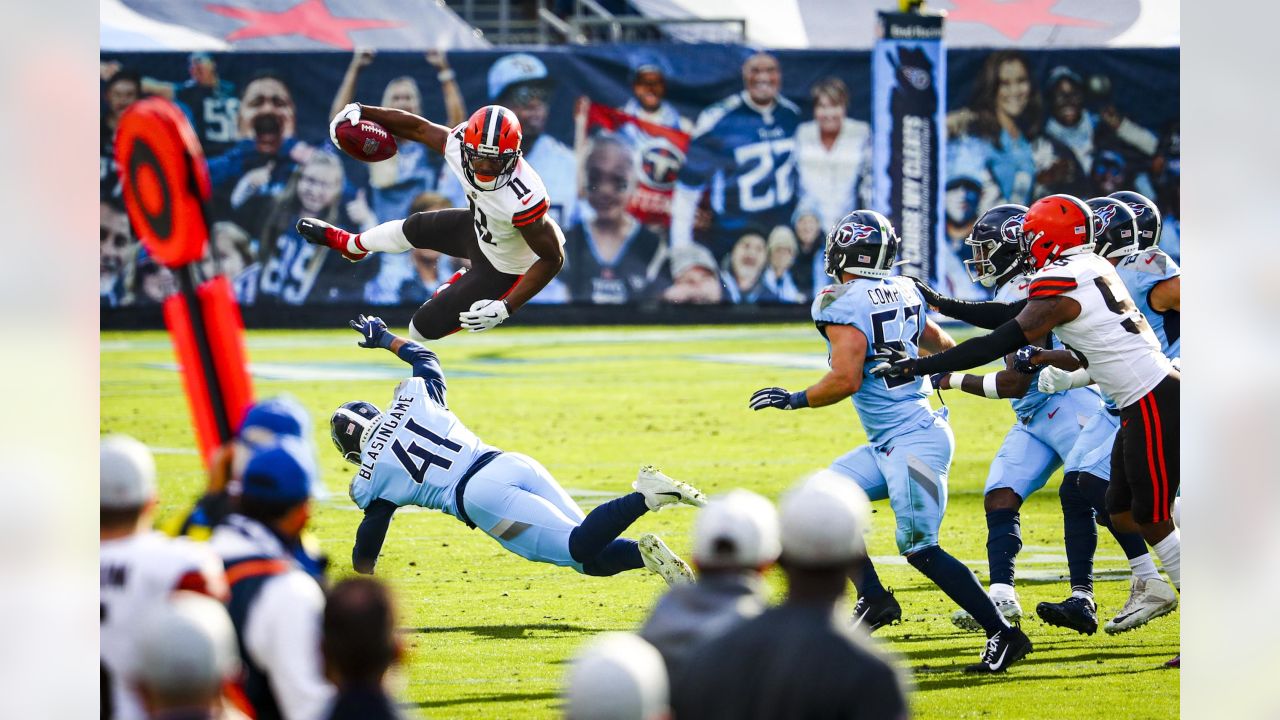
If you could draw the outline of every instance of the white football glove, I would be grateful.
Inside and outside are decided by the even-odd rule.
[[[1052,394],[1062,392],[1075,387],[1073,373],[1053,366],[1044,366],[1040,371],[1037,382],[1037,386],[1041,393]]]
[[[509,316],[509,312],[505,300],[481,300],[474,302],[469,311],[459,313],[459,320],[461,327],[471,332],[479,332],[491,329],[505,321]]]
[[[355,125],[359,123],[361,115],[361,105],[358,103],[348,103],[332,120],[329,127],[330,138],[335,147],[339,147],[336,137],[336,131],[340,123],[346,119],[351,125]]]

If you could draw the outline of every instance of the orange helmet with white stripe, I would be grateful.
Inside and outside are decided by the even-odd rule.
[[[481,191],[496,190],[506,185],[514,174],[521,155],[522,130],[519,121],[511,110],[499,105],[488,105],[473,113],[466,124],[461,145],[462,166],[465,177],[472,186]]]

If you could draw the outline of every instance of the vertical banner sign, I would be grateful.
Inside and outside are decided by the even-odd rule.
[[[934,281],[931,258],[945,240],[943,191],[946,91],[945,51],[942,43],[943,20],[941,16],[883,12],[879,14],[879,33],[872,56],[873,206],[893,222],[901,241],[902,273]]]

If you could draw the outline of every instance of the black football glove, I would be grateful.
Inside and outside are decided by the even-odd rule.
[[[349,323],[352,328],[361,334],[363,338],[357,345],[366,348],[388,348],[394,336],[388,331],[388,327],[381,318],[374,316],[366,316],[362,314]]]
[[[1014,368],[1019,372],[1025,374],[1034,374],[1040,369],[1041,365],[1033,362],[1033,357],[1044,351],[1044,349],[1033,345],[1026,345],[1016,351],[1014,357]]]
[[[919,292],[928,305],[936,308],[939,304],[939,300],[943,297],[932,288],[924,281],[918,278],[911,278],[914,282]]]
[[[879,378],[914,377],[917,359],[909,356],[904,349],[885,344],[878,344],[873,347],[875,351],[869,361],[871,364],[868,370],[872,375]]]
[[[756,411],[771,407],[783,410],[790,410],[799,408],[808,407],[807,398],[803,392],[792,393],[780,387],[771,387],[758,390],[752,396],[749,402],[749,407]]]

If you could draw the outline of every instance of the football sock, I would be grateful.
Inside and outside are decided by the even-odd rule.
[[[637,519],[648,511],[644,496],[637,491],[602,504],[593,509],[570,534],[568,544],[570,553],[574,560],[585,565],[587,561],[595,558]]]
[[[1140,533],[1124,533],[1116,531],[1111,524],[1109,514],[1106,508],[1105,499],[1108,481],[1089,473],[1081,472],[1076,479],[1076,484],[1079,491],[1094,508],[1098,524],[1107,528],[1125,553],[1132,566],[1132,561],[1148,554],[1147,546]]]
[[[938,546],[933,546],[908,556],[908,562],[937,585],[951,599],[980,623],[989,636],[1010,626],[996,609],[993,601],[982,588],[975,575],[963,564]]]
[[[1142,580],[1159,579],[1160,575],[1150,554],[1146,552],[1139,557],[1129,559],[1129,563],[1134,575]]]
[[[1092,570],[1097,544],[1097,532],[1095,522],[1095,509],[1078,487],[1076,473],[1069,473],[1064,479],[1059,491],[1060,501],[1063,514],[1064,541],[1070,580],[1073,590],[1078,588],[1091,594],[1093,585]]]
[[[401,219],[383,223],[369,230],[359,234],[351,234],[347,241],[347,250],[354,253],[369,252],[401,253],[413,249],[403,229],[405,220]]]
[[[986,519],[988,530],[987,549],[991,584],[1014,585],[1014,577],[1015,559],[1022,546],[1020,531],[1019,511],[1015,509],[1001,509],[986,512]]]
[[[1176,529],[1153,547],[1155,553],[1160,559],[1163,569],[1167,573],[1175,588],[1180,589],[1180,532]]]
[[[874,565],[869,556],[864,563],[857,577],[853,579],[859,596],[871,600],[875,600],[884,596],[888,592],[880,580]]]
[[[612,541],[592,559],[582,563],[584,574],[594,576],[609,576],[629,570],[642,568],[644,566],[638,543],[629,539],[620,538]]]

